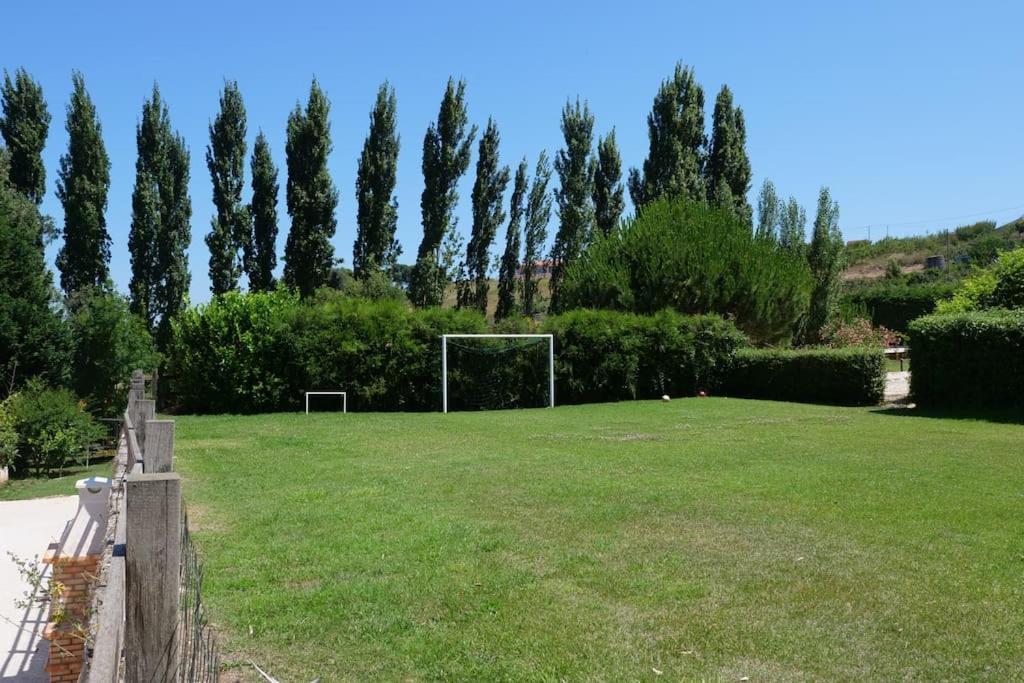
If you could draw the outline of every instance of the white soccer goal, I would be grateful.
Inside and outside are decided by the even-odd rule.
[[[442,409],[444,413],[448,413],[448,339],[546,339],[548,343],[548,407],[554,407],[555,403],[554,341],[552,334],[443,334],[441,338],[441,361]]]

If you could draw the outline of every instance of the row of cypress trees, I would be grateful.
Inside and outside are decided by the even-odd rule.
[[[486,310],[492,245],[507,218],[505,246],[499,261],[498,316],[539,312],[541,305],[536,265],[543,257],[552,208],[557,209],[558,225],[551,251],[550,305],[557,311],[564,270],[596,236],[615,229],[625,208],[623,170],[614,130],[594,141],[594,118],[586,102],[567,102],[560,121],[565,143],[551,162],[543,151],[536,160],[531,181],[525,157],[513,174],[500,160],[500,132],[490,118],[478,143],[470,236],[464,251],[453,214],[459,199],[456,185],[468,169],[477,128],[469,124],[464,82],[449,79],[436,121],[429,126],[423,140],[422,238],[410,276],[409,299],[418,306],[439,305],[449,279],[457,279],[457,305]],[[753,214],[746,198],[750,182],[743,115],[724,86],[716,99],[710,140],[705,132],[703,92],[692,70],[679,65],[659,89],[647,120],[651,147],[641,169],[631,169],[627,187],[637,208],[667,195],[726,206],[750,224]],[[133,311],[145,319],[162,345],[168,340],[170,320],[184,307],[190,280],[187,250],[191,237],[191,202],[188,192],[190,153],[183,137],[172,129],[168,107],[155,84],[143,107],[136,133],[138,154],[129,241],[132,265],[130,295]],[[244,202],[247,122],[244,102],[236,82],[228,81],[221,92],[219,110],[210,125],[206,156],[216,211],[206,238],[212,292],[218,294],[237,289],[244,273],[251,291],[275,287],[278,176],[265,135],[258,133],[251,155],[251,199]],[[336,262],[331,240],[335,233],[338,193],[326,166],[332,148],[328,98],[314,79],[304,108],[298,104],[288,116],[286,201],[291,220],[285,248],[284,283],[307,296],[326,283]],[[57,193],[64,207],[63,246],[57,260],[65,293],[107,282],[111,243],[105,220],[110,167],[96,110],[80,73],[75,73],[67,111],[68,151],[61,159]],[[352,266],[358,278],[390,272],[402,251],[394,236],[398,209],[394,193],[400,139],[397,133],[397,100],[393,87],[384,82],[377,94],[356,175],[357,227]],[[40,86],[22,69],[4,78],[1,130],[8,149],[11,183],[38,205],[45,193],[45,170],[40,159],[51,119]],[[503,198],[511,180],[512,191],[507,212]],[[548,188],[555,173],[558,187]]]

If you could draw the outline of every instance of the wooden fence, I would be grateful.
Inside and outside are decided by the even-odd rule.
[[[174,470],[174,420],[155,420],[155,401],[145,398],[145,380],[139,370],[133,376],[120,440],[110,500],[107,534],[108,554],[95,591],[93,623],[94,643],[79,680],[91,683],[140,683],[182,681],[216,681],[219,668],[216,649],[201,606],[201,568],[189,538],[181,493],[181,478]]]

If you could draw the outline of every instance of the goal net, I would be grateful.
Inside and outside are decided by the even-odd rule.
[[[441,337],[442,375],[442,412],[458,410],[488,410],[554,406],[554,352],[552,335],[530,334],[449,334]]]

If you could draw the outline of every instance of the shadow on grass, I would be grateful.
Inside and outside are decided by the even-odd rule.
[[[892,407],[880,408],[870,411],[876,414],[893,417],[901,417],[982,421],[999,423],[1024,425],[1024,408],[924,408],[900,406]]]

